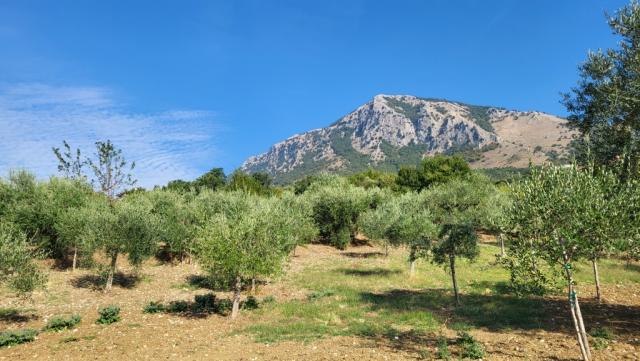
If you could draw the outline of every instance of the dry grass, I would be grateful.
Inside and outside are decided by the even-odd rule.
[[[453,342],[457,330],[466,329],[486,347],[488,360],[571,360],[579,357],[562,297],[519,299],[504,293],[502,285],[508,280],[507,272],[491,264],[497,247],[484,244],[481,258],[477,263],[460,265],[459,278],[463,295],[463,308],[452,307],[449,276],[443,269],[424,262],[419,264],[417,277],[408,278],[403,250],[392,250],[390,257],[384,257],[378,249],[364,246],[341,252],[325,246],[313,245],[298,249],[285,274],[260,288],[257,295],[259,299],[270,296],[277,300],[254,311],[244,311],[235,323],[219,315],[169,314],[146,314],[141,311],[149,301],[169,302],[177,300],[193,301],[194,295],[212,292],[193,281],[200,271],[196,264],[165,265],[150,260],[137,274],[125,264],[120,265],[121,277],[111,293],[105,294],[95,287],[91,272],[51,271],[47,290],[35,293],[31,301],[23,301],[3,294],[0,303],[0,329],[42,328],[52,316],[78,314],[83,318],[77,329],[53,333],[41,333],[34,342],[0,350],[0,360],[28,359],[75,360],[93,359],[270,360],[403,360],[435,357],[438,335],[448,337],[454,356],[459,352]],[[607,303],[599,305],[588,298],[592,291],[588,266],[583,267],[579,276],[587,324],[609,327],[615,338],[602,349],[594,352],[600,360],[638,359],[640,331],[640,272],[637,267],[628,268],[613,260],[601,264]],[[113,303],[121,307],[122,321],[107,326],[95,324],[98,309]],[[229,297],[226,293],[217,292],[218,297]]]

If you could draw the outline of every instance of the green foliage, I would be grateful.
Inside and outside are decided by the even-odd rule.
[[[275,303],[276,301],[276,300],[275,296],[271,295],[268,295],[262,299],[262,303],[264,304]]]
[[[150,203],[150,207],[149,212],[156,217],[156,230],[158,234],[158,240],[164,243],[167,254],[170,258],[182,258],[192,253],[196,227],[196,214],[190,197],[171,191],[153,190],[155,191],[145,193],[143,197],[147,199]]]
[[[45,284],[46,277],[42,272],[34,261],[34,259],[37,255],[30,247],[24,234],[14,225],[0,220],[0,284],[6,284],[11,288],[20,293],[24,293],[32,291],[36,288]]]
[[[638,222],[629,222],[629,208],[634,206],[633,196],[625,191],[629,186],[620,186],[615,178],[609,173],[593,176],[574,167],[555,167],[551,166],[533,170],[531,176],[511,186],[514,204],[510,211],[511,230],[510,235],[510,252],[512,276],[521,275],[513,281],[523,279],[536,280],[539,286],[553,284],[552,276],[564,273],[566,277],[570,277],[570,270],[559,267],[577,261],[582,258],[590,259],[599,257],[614,249],[619,240],[629,238],[638,231]],[[551,268],[546,272],[539,264],[543,262]]]
[[[391,189],[395,187],[395,174],[376,170],[370,168],[363,172],[353,174],[348,177],[349,182],[354,185],[367,189],[375,187],[380,188],[387,188]]]
[[[257,299],[253,296],[250,296],[242,303],[241,308],[244,309],[249,310],[253,310],[259,308],[259,304]]]
[[[226,315],[231,311],[233,302],[231,300],[227,299],[221,299],[216,303],[216,307],[215,312],[221,315]]]
[[[96,321],[97,324],[111,324],[120,321],[121,317],[120,316],[120,307],[114,305],[110,305],[105,307],[98,310],[99,317]]]
[[[425,195],[413,192],[409,192],[402,195],[391,198],[377,207],[364,213],[359,220],[360,228],[369,238],[383,241],[392,246],[406,245],[410,251],[410,261],[426,255],[437,235],[437,229],[433,221],[433,216],[426,206]]]
[[[164,305],[160,302],[155,301],[151,301],[146,305],[145,305],[143,309],[143,313],[151,314],[160,313],[165,311],[165,309]]]
[[[192,187],[199,190],[203,189],[207,189],[214,190],[220,189],[225,186],[226,182],[226,177],[222,168],[214,168],[199,177],[191,183]],[[177,183],[171,184],[171,181],[168,186],[175,188],[180,188],[185,185],[181,183]]]
[[[4,347],[11,346],[33,341],[38,334],[38,331],[33,329],[25,329],[21,330],[9,330],[0,332],[0,347]]]
[[[68,317],[60,316],[54,317],[49,320],[44,328],[45,331],[59,331],[67,329],[72,329],[76,327],[80,323],[81,319],[80,315],[75,314]]]
[[[168,306],[166,307],[166,311],[170,313],[181,313],[189,311],[190,307],[189,303],[186,301],[181,300],[177,301],[174,301],[170,302]]]
[[[614,34],[620,37],[619,46],[605,51],[589,52],[586,61],[579,66],[580,80],[570,93],[564,94],[564,104],[570,114],[568,118],[570,124],[581,132],[577,158],[584,164],[592,164],[615,171],[618,177],[623,180],[637,178],[640,174],[640,119],[635,115],[640,110],[636,90],[640,81],[640,75],[635,71],[640,50],[637,40],[640,36],[640,3],[633,1],[618,11],[615,16],[608,18],[609,25]]]
[[[240,170],[235,170],[230,177],[226,189],[230,191],[241,191],[252,194],[259,195],[267,195],[271,193],[271,189],[270,187],[272,182],[270,176],[265,173],[257,172],[259,173],[247,174]]]
[[[479,247],[477,242],[478,238],[474,228],[467,224],[445,224],[441,229],[438,242],[433,248],[433,262],[439,264],[445,264],[449,262],[452,257],[461,257],[466,258],[472,261],[478,257],[479,253]]]
[[[197,310],[205,311],[208,310],[213,310],[215,307],[216,296],[212,293],[206,293],[208,294],[196,295],[195,295],[194,299],[195,303],[194,305]]]
[[[362,188],[353,186],[343,179],[333,176],[314,183],[304,195],[309,201],[312,206],[313,218],[321,236],[324,240],[340,249],[346,248],[357,232],[357,222],[361,213],[377,203],[379,193],[368,192]]]
[[[484,347],[467,332],[462,331],[458,333],[457,343],[462,346],[462,357],[470,359],[481,359],[485,357],[485,352]]]
[[[471,170],[463,158],[456,156],[447,156],[439,155],[437,156],[425,158],[417,169],[413,169],[409,167],[400,168],[397,179],[397,184],[402,187],[413,190],[419,191],[438,184],[442,184],[457,179],[463,179],[467,177],[471,174]]]

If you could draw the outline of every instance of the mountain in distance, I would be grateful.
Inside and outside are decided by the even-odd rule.
[[[566,119],[540,112],[523,112],[488,106],[476,106],[448,100],[423,98],[407,95],[385,95],[381,94],[340,119],[330,126],[295,135],[272,146],[267,152],[247,159],[240,168],[247,173],[265,172],[273,176],[276,183],[287,183],[308,175],[326,171],[346,174],[358,172],[370,168],[395,171],[402,165],[416,165],[425,156],[439,154],[461,154],[474,168],[527,167],[529,163],[540,164],[546,161],[553,161],[564,155],[568,144],[573,139],[573,132],[566,126]]]

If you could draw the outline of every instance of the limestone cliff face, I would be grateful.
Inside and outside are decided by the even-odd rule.
[[[246,172],[267,172],[280,182],[291,180],[323,170],[332,171],[354,172],[369,167],[394,169],[403,164],[413,164],[425,155],[441,153],[471,152],[476,155],[470,161],[476,167],[525,166],[529,160],[540,162],[548,158],[547,152],[561,152],[571,138],[571,132],[563,126],[566,120],[539,112],[520,112],[491,107],[476,106],[438,99],[426,99],[405,95],[377,95],[370,101],[328,127],[293,136],[272,146],[267,152],[247,159],[241,167]]]

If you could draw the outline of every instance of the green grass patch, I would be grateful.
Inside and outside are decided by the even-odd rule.
[[[46,331],[58,331],[75,328],[80,322],[82,318],[76,314],[68,317],[60,316],[54,317],[49,320],[43,330]]]
[[[16,345],[33,341],[38,334],[38,331],[33,329],[25,329],[21,330],[12,330],[0,332],[0,347],[6,347]]]

